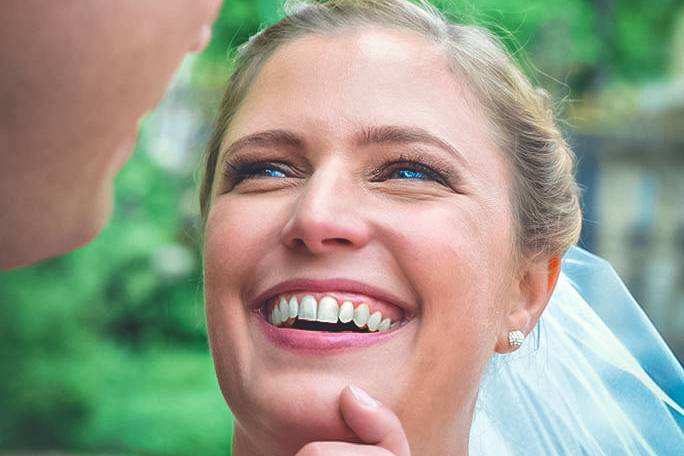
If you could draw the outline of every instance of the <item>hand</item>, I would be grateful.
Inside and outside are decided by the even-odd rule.
[[[312,442],[304,446],[295,456],[341,456],[345,455],[368,456],[410,456],[410,451],[406,435],[398,418],[391,410],[372,398],[364,391],[357,387],[349,386],[342,391],[340,398],[340,410],[347,425],[364,444],[334,441]]]

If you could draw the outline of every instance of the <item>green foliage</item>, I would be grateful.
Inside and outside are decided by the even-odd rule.
[[[645,0],[606,1],[607,7],[602,10],[600,1],[531,0],[526,1],[494,0],[442,0],[434,2],[463,22],[480,24],[500,35],[511,51],[524,60],[527,55],[536,69],[527,68],[529,75],[554,92],[562,89],[565,84],[578,95],[595,90],[596,74],[601,67],[609,72],[609,81],[639,82],[662,75],[667,69],[667,56],[676,12],[683,7],[681,0],[665,0],[653,3]]]
[[[614,2],[615,16],[611,22],[612,30],[610,59],[617,78],[626,81],[642,80],[646,78],[657,78],[667,71],[669,46],[677,13],[683,11],[684,3],[680,0],[663,0],[656,2],[652,2],[645,0],[622,0]]]
[[[150,454],[219,454],[228,452],[231,432],[230,416],[217,387],[206,342],[200,280],[200,257],[194,244],[186,245],[193,264],[181,277],[169,277],[154,259],[169,244],[181,245],[194,236],[177,230],[183,213],[178,208],[181,193],[194,185],[189,177],[172,179],[139,149],[117,179],[117,205],[110,224],[93,243],[62,258],[46,261],[33,267],[3,273],[0,278],[0,360],[4,374],[0,387],[0,448],[70,448],[94,451],[144,452]]]

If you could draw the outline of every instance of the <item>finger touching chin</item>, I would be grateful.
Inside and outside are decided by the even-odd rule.
[[[336,441],[354,443],[361,443],[357,436],[350,430],[339,411],[339,392],[344,386],[331,386],[323,383],[318,387],[307,386],[279,381],[279,387],[274,389],[267,385],[254,388],[262,388],[254,396],[248,392],[236,393],[235,402],[229,392],[223,392],[236,419],[240,424],[242,429],[249,429],[249,439],[256,444],[277,441],[279,446],[268,454],[294,454],[308,443],[319,441]]]

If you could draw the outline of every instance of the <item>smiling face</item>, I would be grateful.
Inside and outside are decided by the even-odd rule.
[[[515,262],[509,168],[488,134],[485,119],[467,88],[448,68],[448,62],[427,40],[411,32],[378,29],[300,38],[278,49],[260,71],[226,132],[205,233],[205,288],[209,337],[221,388],[236,418],[236,438],[241,445],[270,454],[293,453],[306,441],[351,438],[336,408],[339,391],[349,383],[359,385],[398,414],[415,451],[422,446],[445,450],[447,442],[466,437],[481,373],[506,326],[509,304],[520,299]],[[340,307],[359,309],[365,302],[370,313],[381,312],[379,332],[358,333],[354,324],[304,322],[312,300],[305,295],[313,296],[319,319],[326,319]],[[289,304],[294,295],[298,307],[282,318]]]

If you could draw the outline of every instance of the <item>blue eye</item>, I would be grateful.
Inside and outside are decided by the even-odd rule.
[[[402,168],[397,171],[398,178],[405,179],[415,179],[424,180],[429,178],[424,173],[413,169]]]
[[[274,168],[265,167],[261,169],[259,173],[254,173],[265,177],[286,177],[285,173],[275,168]]]
[[[227,187],[231,189],[236,186],[245,181],[264,179],[267,180],[272,179],[277,180],[286,179],[292,177],[296,177],[300,174],[294,168],[282,162],[266,161],[259,161],[243,160],[238,157],[231,157],[224,160],[223,173],[226,179]]]
[[[401,160],[387,163],[376,172],[373,175],[372,179],[377,182],[381,182],[390,180],[410,182],[431,183],[435,183],[448,186],[447,180],[443,177],[445,173],[436,171],[434,166],[429,166],[421,162],[414,160]]]

